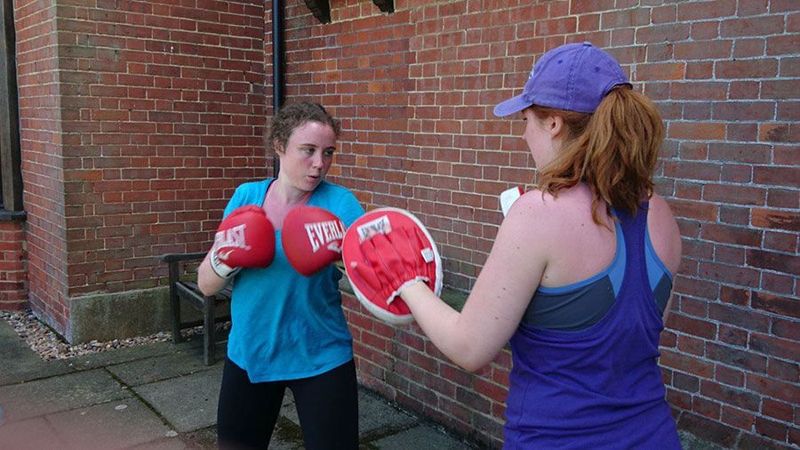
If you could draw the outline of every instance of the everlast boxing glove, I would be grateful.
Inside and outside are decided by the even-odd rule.
[[[215,236],[214,244],[212,248],[210,260],[213,269],[221,278],[228,278],[232,276],[241,268],[267,267],[273,261],[275,249],[275,233],[273,225],[262,208],[254,205],[240,207],[231,212],[221,223]]]
[[[282,228],[282,245],[288,261],[297,272],[306,276],[312,275],[332,263],[341,259],[341,244],[345,231],[345,227],[341,220],[329,211],[318,207],[301,205],[290,210],[284,220]]]

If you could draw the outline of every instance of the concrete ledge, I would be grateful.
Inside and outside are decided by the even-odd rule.
[[[169,329],[169,291],[166,286],[152,289],[128,291],[119,293],[107,293],[70,298],[70,316],[66,339],[73,344],[88,342],[93,340],[104,341],[152,334]]]

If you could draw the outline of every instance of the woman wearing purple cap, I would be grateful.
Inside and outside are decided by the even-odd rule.
[[[505,449],[553,448],[680,449],[680,444],[657,361],[659,337],[668,305],[673,278],[681,260],[681,240],[677,224],[665,200],[653,192],[653,174],[664,133],[661,118],[654,104],[642,94],[633,90],[619,64],[608,54],[588,43],[564,45],[548,52],[538,60],[521,94],[497,105],[494,111],[498,117],[517,113],[527,122],[523,136],[539,169],[539,187],[521,196],[511,207],[498,232],[494,245],[461,313],[439,300],[423,282],[409,283],[399,291],[419,325],[442,352],[467,370],[477,370],[490,362],[509,341],[513,360],[506,414]]]

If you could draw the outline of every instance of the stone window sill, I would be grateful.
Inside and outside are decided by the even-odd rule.
[[[26,219],[26,213],[23,211],[8,211],[0,208],[0,222],[25,221]]]

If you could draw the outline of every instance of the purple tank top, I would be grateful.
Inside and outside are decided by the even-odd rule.
[[[599,322],[579,331],[560,331],[535,328],[522,323],[510,340],[513,364],[506,413],[504,449],[584,449],[588,448],[637,449],[681,449],[675,424],[665,399],[665,389],[657,362],[659,335],[664,326],[648,280],[644,251],[647,211],[646,203],[634,217],[618,212],[623,234],[627,256],[623,282],[613,306]]]

